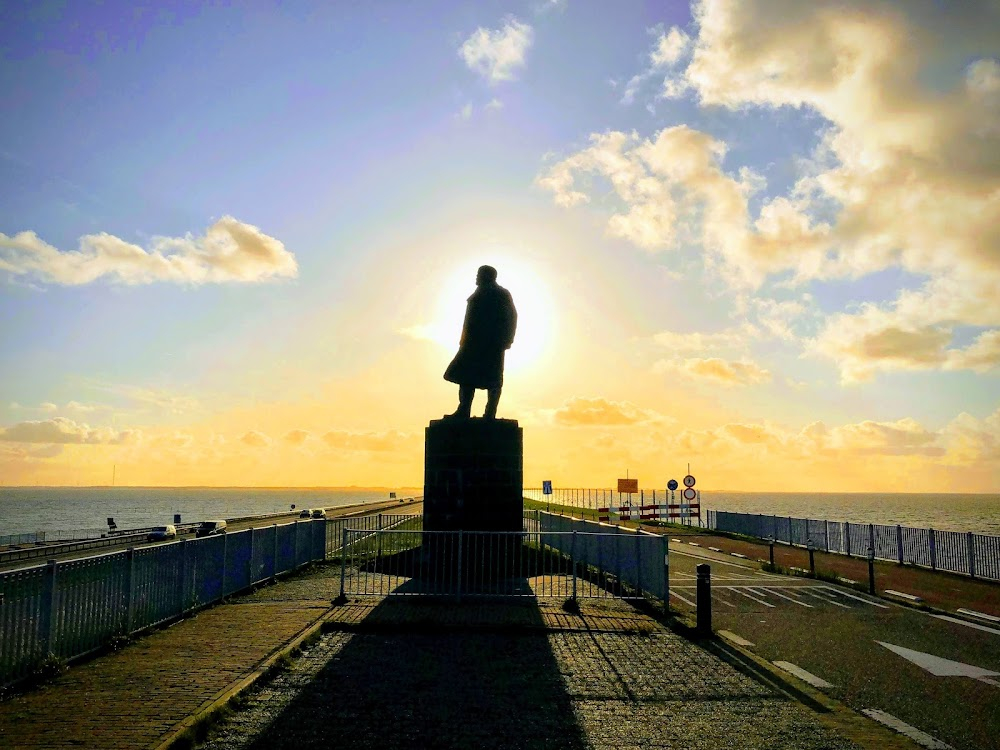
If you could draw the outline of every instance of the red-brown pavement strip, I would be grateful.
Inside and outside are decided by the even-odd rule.
[[[329,601],[241,601],[219,605],[138,640],[116,653],[105,655],[71,669],[42,688],[0,701],[0,748],[32,749],[39,748],[146,748],[157,745],[172,728],[212,702],[246,676],[250,675],[264,660],[329,611]]]

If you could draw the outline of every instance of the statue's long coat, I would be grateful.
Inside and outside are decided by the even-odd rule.
[[[480,284],[468,299],[466,313],[458,352],[444,373],[444,379],[453,383],[485,389],[502,387],[505,351],[512,345],[517,325],[517,315],[510,292],[493,282]]]

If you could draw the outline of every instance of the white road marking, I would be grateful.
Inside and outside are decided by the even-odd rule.
[[[818,593],[819,587],[802,587],[801,589],[803,593],[807,594],[826,603],[831,604],[846,609],[851,609],[851,607],[842,603],[832,599],[827,596],[823,596]]]
[[[882,593],[909,601],[918,603],[924,601],[921,597],[911,594],[890,589],[887,589]]]
[[[813,605],[811,605],[781,593],[775,590],[776,587],[761,587],[769,593],[773,595],[787,600],[804,607],[809,608],[813,608]]]
[[[676,598],[692,607],[696,607],[696,604],[688,599],[676,593],[676,592],[672,587],[669,592],[670,595]]]
[[[968,677],[982,681],[986,678],[1000,676],[1000,672],[995,671],[917,651],[881,641],[875,641],[880,645],[904,658],[936,676],[953,676]],[[996,681],[988,680],[989,684],[996,685]]]
[[[774,661],[773,663],[781,669],[818,688],[832,688],[834,685],[792,663],[785,661]]]
[[[968,622],[963,620],[945,615],[933,614],[931,616],[935,618],[962,625],[971,628],[995,634],[1000,635],[1000,630],[975,623]]]
[[[1000,623],[1000,617],[998,617],[973,610],[963,608],[959,608],[956,612],[963,614],[986,620],[995,623]]]
[[[728,640],[740,646],[747,647],[753,647],[755,644],[727,630],[718,630],[718,634]]]
[[[775,608],[775,605],[769,603],[757,598],[750,595],[734,587],[721,587],[727,589],[735,593],[745,597],[761,604],[770,608]]]
[[[713,591],[713,601],[717,601],[723,604],[731,607],[735,607],[736,605],[730,602],[718,594],[718,591]]]
[[[746,571],[753,570],[749,565],[741,565],[705,555],[696,554],[690,551],[683,551],[671,548],[670,553],[707,561],[715,564],[728,566]]]
[[[887,609],[891,608],[889,606],[863,597],[850,593],[846,592],[834,587],[824,587],[819,587],[841,596],[856,600],[879,608]]]
[[[863,709],[863,713],[873,719],[905,735],[918,744],[930,750],[954,750],[953,747],[883,711],[876,709]]]

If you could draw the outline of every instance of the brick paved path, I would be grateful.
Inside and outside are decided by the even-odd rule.
[[[142,638],[119,651],[75,667],[41,689],[13,697],[0,703],[0,748],[143,748],[155,745],[171,728],[211,702],[229,687],[251,673],[269,655],[323,615],[329,607],[330,600],[266,601],[269,592],[277,593],[287,584],[277,584],[253,595],[203,611],[193,617]]]

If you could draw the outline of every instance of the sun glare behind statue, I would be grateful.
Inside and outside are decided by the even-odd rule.
[[[517,258],[492,256],[461,265],[444,282],[438,292],[438,307],[433,322],[421,328],[423,336],[442,346],[453,355],[458,349],[467,300],[475,289],[475,280],[478,267],[484,264],[493,265],[498,271],[497,282],[511,293],[518,315],[518,324],[513,345],[506,355],[505,372],[509,374],[528,370],[537,365],[550,350],[555,326],[555,309],[550,292],[544,282],[529,264]]]

